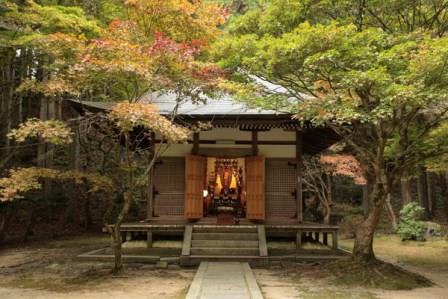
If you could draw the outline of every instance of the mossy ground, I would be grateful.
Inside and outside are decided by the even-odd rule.
[[[389,235],[381,234],[376,234],[374,241],[374,251],[377,257],[400,263],[419,267],[430,270],[444,271],[448,271],[448,243],[445,239],[438,237],[429,238],[425,241],[408,241],[402,242],[399,236],[390,234]],[[353,239],[347,240],[340,240],[339,245],[342,248],[351,251],[353,244]]]

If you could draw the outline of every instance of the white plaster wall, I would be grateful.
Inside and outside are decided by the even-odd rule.
[[[183,157],[190,154],[193,146],[192,144],[171,144],[173,145],[169,145],[167,149],[162,153],[162,157]],[[157,145],[158,149],[161,145]]]
[[[251,132],[249,131],[242,131],[237,128],[213,128],[212,130],[200,132],[200,139],[205,140],[251,140]]]
[[[296,136],[294,131],[286,131],[282,129],[276,128],[274,129],[269,130],[271,131],[262,131],[258,132],[258,140],[269,141],[295,141]]]
[[[215,128],[211,130],[200,132],[200,139],[205,140],[214,140],[223,141],[240,140],[251,141],[252,136],[250,131],[241,131],[236,128]],[[268,158],[295,158],[295,145],[259,145],[259,151],[260,155],[263,155]],[[282,129],[274,129],[264,132],[258,132],[258,139],[265,141],[295,141],[295,132],[285,131]],[[191,153],[193,145],[191,144],[173,144],[168,147],[166,151],[163,152],[162,157],[183,157]],[[232,144],[221,143],[217,144],[200,144],[200,148],[251,148],[251,145]]]
[[[295,146],[293,145],[260,145],[258,146],[259,150],[259,154],[264,156],[267,158],[295,158]]]

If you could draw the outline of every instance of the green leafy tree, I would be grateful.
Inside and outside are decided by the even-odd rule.
[[[448,39],[443,34],[445,21],[434,15],[431,22],[423,21],[414,23],[414,31],[408,26],[400,26],[402,19],[394,15],[384,1],[359,1],[355,9],[346,9],[347,1],[300,1],[287,1],[279,0],[268,3],[236,20],[229,28],[229,35],[217,42],[213,55],[220,65],[234,73],[234,81],[222,83],[223,87],[235,93],[237,97],[255,105],[292,112],[299,121],[332,128],[349,146],[360,163],[369,187],[370,210],[364,221],[358,227],[352,256],[356,261],[365,262],[375,259],[372,245],[375,229],[389,194],[401,177],[402,173],[417,163],[447,152],[446,131],[440,126],[447,120],[448,104],[447,92],[448,82],[448,69],[446,63],[448,56]],[[428,1],[418,8],[425,18],[434,12],[433,4],[438,5],[436,9],[446,12],[446,4]],[[408,14],[412,12],[411,4],[400,1],[392,1]],[[410,21],[407,15],[403,19]]]

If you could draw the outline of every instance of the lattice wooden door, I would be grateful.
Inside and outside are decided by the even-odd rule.
[[[190,219],[200,219],[203,215],[203,191],[205,182],[206,162],[206,157],[196,156],[191,155],[186,157],[185,172],[185,209],[184,207],[185,214],[185,218]]]
[[[184,217],[184,201],[185,179],[185,160],[182,158],[163,158],[160,164],[157,164],[155,168],[154,181],[155,196],[154,197],[154,216]]]
[[[263,156],[247,157],[246,160],[246,206],[247,204],[246,216],[248,219],[257,220],[265,220],[265,159]]]
[[[297,186],[296,179],[297,178],[295,165],[287,162],[296,162],[285,159],[267,159],[266,162],[266,211],[267,209],[266,216],[268,219],[277,218],[292,218],[296,215],[297,209],[295,195],[295,190]]]

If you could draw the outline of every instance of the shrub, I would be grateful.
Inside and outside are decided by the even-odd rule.
[[[424,209],[415,202],[410,202],[412,203],[407,204],[401,209],[400,214],[400,222],[398,227],[397,232],[403,241],[406,240],[424,240],[425,227],[423,222],[420,220],[423,214]]]

